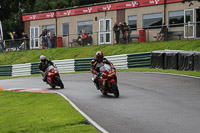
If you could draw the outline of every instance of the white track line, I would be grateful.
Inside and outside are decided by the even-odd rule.
[[[98,130],[103,133],[110,133],[104,129],[93,120],[81,110],[74,104],[71,100],[61,93],[56,91],[51,91],[54,92],[61,96],[69,102],[82,116],[91,124]],[[43,89],[33,88],[32,89],[28,89],[20,90],[20,92],[29,91],[37,90],[41,90]],[[21,88],[12,88],[8,89],[2,89],[4,90],[8,90],[9,91],[10,90],[23,89]]]
[[[79,113],[83,115],[84,118],[88,120],[88,122],[92,124],[96,129],[103,133],[110,133],[104,129],[93,120],[81,110],[69,99],[64,95],[62,93],[58,92],[55,91],[55,92],[67,100]]]
[[[179,76],[184,77],[193,78],[200,79],[200,77],[191,76],[187,75],[179,74],[168,73],[156,72],[135,72],[138,73],[147,73],[154,74],[158,74],[162,75],[160,74],[168,75]]]

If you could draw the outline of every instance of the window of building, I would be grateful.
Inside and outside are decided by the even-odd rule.
[[[129,24],[131,29],[136,29],[137,27],[137,16],[128,16],[128,24]]]
[[[81,33],[79,32],[83,30],[87,33],[92,33],[93,31],[93,21],[91,20],[89,21],[81,21],[77,22],[77,33]]]
[[[42,26],[42,29],[46,29],[50,31],[51,35],[55,34],[55,25],[46,25]]]
[[[143,28],[160,28],[162,25],[162,13],[156,13],[154,14],[147,14],[143,15]]]
[[[69,23],[63,23],[62,26],[62,35],[69,35]]]
[[[168,16],[169,22],[169,27],[177,27],[184,26],[183,22],[184,24],[184,11],[183,10],[181,11],[173,11],[169,12]]]

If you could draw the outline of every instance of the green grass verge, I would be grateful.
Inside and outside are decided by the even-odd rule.
[[[65,99],[61,97],[56,94],[46,94],[42,93],[24,92],[1,91],[0,94],[0,132],[5,133],[26,132],[33,133],[40,132],[57,133],[61,133],[68,132],[66,133],[85,132],[97,132],[93,126],[86,124],[86,121],[83,116],[80,115]]]
[[[39,57],[40,55],[44,55],[47,57],[51,57],[52,55],[52,60],[70,59],[79,58],[84,58],[93,57],[97,51],[102,50],[105,56],[113,55],[126,54],[133,53],[150,52],[154,50],[162,50],[166,49],[177,50],[189,50],[187,51],[193,50],[200,51],[200,40],[193,40],[191,41],[177,41],[159,42],[139,43],[126,44],[112,45],[98,45],[100,46],[95,45],[83,47],[63,48],[59,48],[35,50],[28,50],[17,52],[5,52],[0,54],[0,65],[7,65],[18,64],[34,62],[39,62]]]

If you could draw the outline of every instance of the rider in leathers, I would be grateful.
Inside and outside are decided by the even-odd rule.
[[[105,64],[108,64],[109,65],[115,69],[112,63],[105,58],[104,57],[103,53],[100,51],[98,51],[93,59],[91,63],[91,72],[93,73],[93,77],[92,79],[96,86],[99,91],[100,87],[99,89],[99,84],[98,80],[101,74],[99,69],[101,69],[99,68]]]
[[[46,82],[47,80],[47,71],[46,71],[49,66],[49,65],[53,65],[55,64],[51,61],[47,59],[46,58],[44,55],[41,55],[40,58],[40,63],[38,64],[39,68],[41,71],[43,77],[43,81]]]

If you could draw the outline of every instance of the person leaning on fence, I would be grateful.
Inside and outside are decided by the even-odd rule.
[[[156,41],[161,41],[163,37],[167,34],[167,25],[166,27],[165,23],[163,23],[161,30],[157,35],[157,37]]]
[[[120,30],[120,28],[118,24],[116,22],[113,28],[113,29],[115,33],[116,44],[119,44]]]

